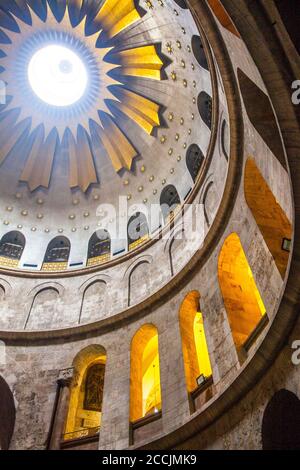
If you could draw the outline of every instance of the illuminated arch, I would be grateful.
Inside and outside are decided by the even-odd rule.
[[[180,326],[185,372],[188,392],[193,392],[197,387],[197,379],[201,376],[206,379],[210,378],[212,376],[212,372],[205,334],[202,314],[200,311],[200,306],[199,302],[200,298],[200,294],[196,291],[191,291],[185,298],[180,308],[179,315]]]
[[[130,421],[134,422],[145,417],[158,412],[161,410],[161,397],[160,370],[158,340],[158,333],[157,329],[154,325],[146,324],[140,328],[133,338],[131,345],[131,361],[130,384]]]
[[[252,213],[277,266],[282,277],[284,278],[289,260],[289,252],[283,249],[285,240],[288,241],[292,239],[292,227],[290,222],[285,213],[279,204],[260,172],[254,160],[250,157],[247,161],[245,170],[244,187],[246,201]]]
[[[73,361],[74,371],[74,376],[71,386],[69,407],[65,429],[64,440],[68,440],[83,437],[88,434],[99,432],[99,428],[101,424],[102,410],[102,404],[104,384],[106,357],[106,351],[101,345],[91,345],[80,352]]]
[[[244,345],[266,315],[266,310],[255,281],[239,238],[236,233],[232,233],[224,242],[219,258],[218,267],[218,272],[219,282],[235,345],[238,351]]]

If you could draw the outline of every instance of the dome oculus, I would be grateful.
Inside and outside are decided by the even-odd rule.
[[[85,93],[88,82],[88,76],[87,71],[80,57],[70,49],[59,45],[49,45],[38,50],[31,59],[28,68],[28,76],[29,82],[33,90],[38,97],[49,105],[60,107],[69,106],[79,101]]]

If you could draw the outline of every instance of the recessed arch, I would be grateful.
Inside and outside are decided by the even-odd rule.
[[[263,450],[300,450],[300,401],[296,395],[290,391],[285,389],[282,389],[276,392],[269,402],[264,412],[262,424],[262,438]]]
[[[79,320],[79,324],[84,323],[95,321],[101,319],[105,314],[106,303],[107,289],[107,285],[105,281],[101,279],[96,279],[89,283],[84,290],[82,297],[82,302],[80,312]]]
[[[179,312],[179,319],[182,343],[183,356],[186,380],[188,392],[192,393],[197,387],[197,379],[202,375],[204,382],[212,376],[212,370],[209,355],[204,327],[203,316],[200,310],[200,295],[198,291],[193,291],[188,293],[181,305]]]
[[[111,240],[109,232],[103,229],[99,230],[92,235],[89,241],[88,250],[87,262],[87,266],[92,266],[100,264],[110,260],[111,256]]]
[[[212,129],[212,97],[204,91],[203,91],[198,95],[198,99],[197,101],[199,113],[203,121],[210,130]]]
[[[218,274],[219,282],[235,346],[239,350],[243,346],[266,315],[266,309],[258,289],[239,237],[236,233],[232,233],[226,239],[223,245],[219,256],[218,265]]]
[[[80,438],[86,433],[90,435],[99,433],[99,429],[101,425],[104,386],[106,357],[106,349],[100,345],[91,345],[81,351],[75,358],[73,362],[74,372],[70,390],[70,398],[65,430],[63,438],[65,441]]]
[[[71,246],[70,240],[63,236],[58,236],[53,239],[49,244],[46,251],[42,268],[43,271],[62,271],[68,269],[68,262],[70,254]]]
[[[151,279],[150,272],[150,263],[147,259],[142,259],[135,263],[132,268],[128,278],[128,306],[136,304],[140,301],[144,299],[147,295],[149,291],[149,280]]]
[[[161,409],[161,396],[160,373],[159,348],[158,341],[158,330],[153,324],[146,324],[139,329],[134,336],[131,343],[131,358],[130,381],[130,421],[134,422],[147,416],[158,413]]]
[[[253,158],[248,158],[245,169],[244,183],[244,187],[246,202],[252,213],[267,245],[273,257],[280,274],[284,279],[289,259],[289,252],[284,249],[284,241],[290,241],[292,238],[292,227],[290,222],[259,170]]]
[[[25,236],[21,232],[17,231],[12,231],[5,234],[2,238],[0,242],[0,264],[4,266],[13,268],[18,267],[21,258],[25,247],[26,241]]]
[[[194,182],[196,182],[197,178],[199,174],[205,159],[204,155],[200,148],[197,144],[192,144],[188,149],[186,155],[186,164],[189,172]]]
[[[129,251],[133,250],[142,244],[149,239],[149,229],[147,219],[145,215],[141,212],[138,212],[131,217],[130,218],[127,227],[128,247]]]
[[[28,317],[27,318],[25,326],[25,331],[26,329],[33,330],[41,330],[46,328],[50,328],[53,326],[53,322],[56,311],[59,298],[59,291],[55,287],[51,286],[46,286],[39,289],[36,293],[33,299]]]

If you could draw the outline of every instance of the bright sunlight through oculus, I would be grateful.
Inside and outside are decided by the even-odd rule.
[[[37,51],[33,56],[30,61],[28,69],[28,79],[33,90],[38,97],[46,103],[53,106],[62,107],[70,106],[80,100],[84,94],[88,83],[88,77],[86,69],[80,57],[68,48],[57,45],[49,45]]]

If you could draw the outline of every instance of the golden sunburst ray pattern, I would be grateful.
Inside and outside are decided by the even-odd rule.
[[[32,192],[40,187],[49,188],[55,155],[62,145],[66,149],[69,160],[69,186],[86,192],[91,184],[98,183],[98,179],[93,151],[91,125],[95,128],[104,150],[117,173],[124,168],[129,171],[138,152],[120,126],[117,119],[120,114],[133,121],[149,135],[160,125],[161,106],[150,99],[131,90],[127,78],[161,80],[164,64],[159,44],[149,44],[121,51],[114,43],[117,37],[141,19],[143,11],[134,0],[103,0],[95,10],[90,2],[82,0],[21,0],[7,2],[7,6],[0,14],[0,77],[6,85],[7,101],[0,109],[0,166],[8,158],[12,149],[24,136],[32,142],[20,179]],[[81,58],[89,74],[88,88],[83,98],[73,105],[62,107],[48,105],[35,95],[29,84],[27,74],[28,64],[32,55],[44,45],[59,44],[74,50]]]

